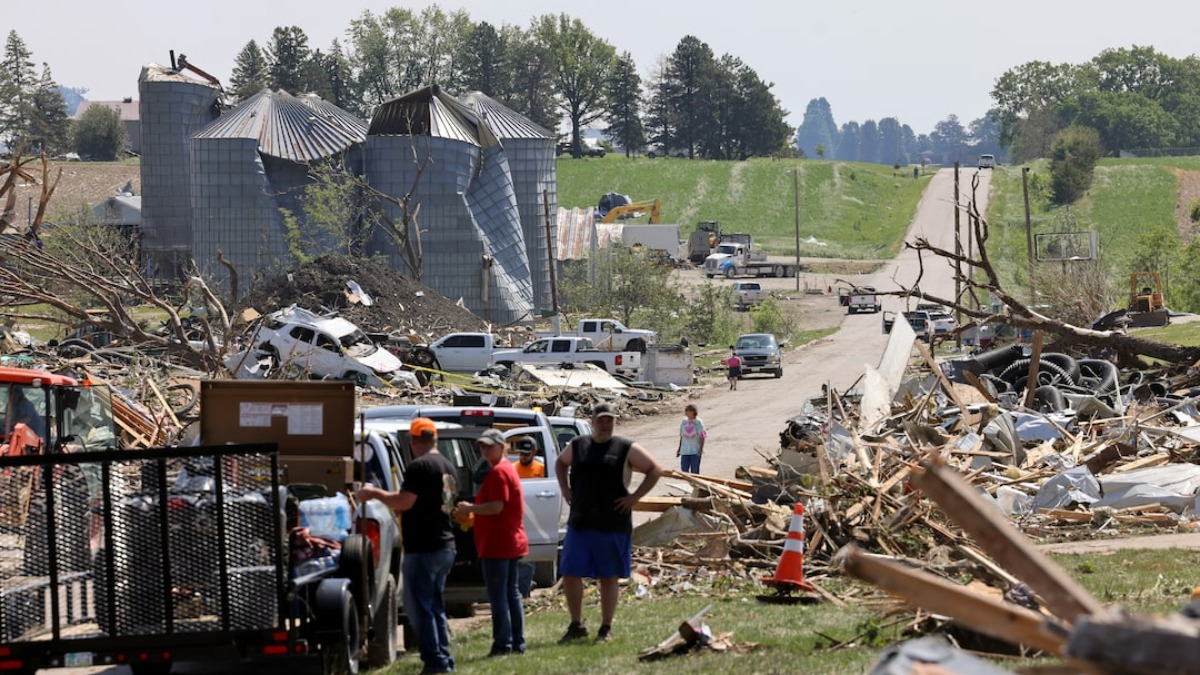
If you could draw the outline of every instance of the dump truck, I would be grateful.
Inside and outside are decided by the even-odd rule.
[[[137,675],[165,675],[179,662],[252,662],[304,658],[319,661],[324,675],[357,673],[360,659],[370,667],[384,667],[396,659],[400,555],[398,526],[390,510],[377,500],[356,506],[329,488],[344,489],[354,470],[353,451],[353,384],[342,382],[244,382],[225,380],[214,391],[202,385],[201,446],[128,450],[114,447],[78,449],[67,441],[59,451],[0,457],[0,471],[9,476],[31,476],[29,480],[0,481],[6,499],[26,488],[44,504],[34,526],[0,540],[0,650],[7,671],[27,674],[43,668],[126,665]],[[302,482],[288,483],[289,461],[280,447],[310,448],[336,455]],[[84,556],[76,554],[77,541],[89,542]],[[225,442],[243,436],[251,442]]]

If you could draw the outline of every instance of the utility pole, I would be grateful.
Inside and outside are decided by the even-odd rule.
[[[795,277],[795,291],[800,292],[800,240],[799,217],[798,178],[798,168],[793,168],[792,170],[794,181],[794,198],[795,220],[795,239],[796,265],[794,277]]]
[[[554,243],[550,218],[550,207],[548,197],[548,190],[543,189],[544,215],[546,226],[546,238],[549,269],[549,278],[555,335],[559,333],[561,327],[559,313],[556,284],[556,270],[554,250]]]
[[[1024,205],[1026,230],[1028,270],[1029,276],[1030,291],[1029,301],[1032,305],[1035,301],[1034,262],[1033,242],[1028,184],[1028,177],[1029,167],[1026,166],[1022,168],[1022,181]]]
[[[954,167],[954,230],[955,252],[956,256],[955,265],[956,272],[955,277],[955,303],[956,307],[961,304],[962,292],[962,279],[963,269],[961,259],[962,255],[961,232],[960,181],[960,162],[955,160]],[[956,344],[960,349],[962,345],[961,332],[956,332]],[[956,309],[956,324],[961,324],[962,320],[961,310]]]

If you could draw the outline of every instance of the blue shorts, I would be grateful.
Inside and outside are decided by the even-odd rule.
[[[632,536],[628,533],[578,529],[568,526],[564,541],[560,565],[560,575],[598,579],[609,578],[628,578],[631,572]]]

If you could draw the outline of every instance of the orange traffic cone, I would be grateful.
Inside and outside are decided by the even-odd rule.
[[[804,580],[803,567],[804,532],[804,509],[802,504],[798,502],[794,506],[794,511],[789,528],[785,545],[774,576],[760,579],[763,583],[773,587],[782,592],[788,592],[797,590],[810,591],[816,590]]]

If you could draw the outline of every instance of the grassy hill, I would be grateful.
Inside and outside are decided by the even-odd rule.
[[[613,192],[629,195],[634,201],[661,199],[663,223],[679,223],[683,237],[693,231],[698,221],[718,220],[723,230],[749,232],[767,252],[783,255],[795,253],[796,193],[792,171],[798,171],[799,227],[801,240],[813,237],[826,245],[801,243],[802,256],[865,259],[891,258],[898,250],[928,176],[913,180],[911,169],[895,171],[889,166],[821,160],[775,160],[759,158],[742,161],[723,161],[633,158],[611,155],[604,158],[560,158],[558,165],[558,206],[594,208],[602,195]]]

